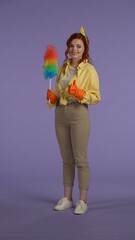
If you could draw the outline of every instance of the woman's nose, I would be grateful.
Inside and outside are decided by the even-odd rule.
[[[73,48],[73,51],[76,51],[77,49],[77,47],[75,45]]]

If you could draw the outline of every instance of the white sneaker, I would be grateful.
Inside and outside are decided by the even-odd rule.
[[[59,211],[62,210],[69,208],[72,208],[73,206],[73,201],[68,200],[67,197],[63,197],[54,207],[54,211],[55,210]]]
[[[79,214],[77,215],[83,214],[88,210],[88,206],[87,205],[83,200],[79,200],[78,202],[77,200],[75,211],[74,209],[74,214]]]

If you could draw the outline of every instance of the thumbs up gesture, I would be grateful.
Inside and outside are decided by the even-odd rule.
[[[78,88],[76,84],[76,80],[74,80],[73,83],[74,84],[68,85],[68,92],[70,95],[74,95],[76,91]]]
[[[76,79],[75,81],[74,79],[73,84],[68,85],[68,93],[71,95],[73,95],[80,100],[82,100],[85,94],[85,91],[83,89],[79,89],[76,84]]]

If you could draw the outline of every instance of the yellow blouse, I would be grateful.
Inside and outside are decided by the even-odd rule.
[[[68,84],[72,84],[75,79],[77,84],[78,88],[85,90],[85,95],[83,99],[81,101],[77,99],[76,100],[81,103],[84,104],[96,104],[101,100],[100,93],[99,84],[99,80],[98,75],[94,66],[87,62],[82,62],[78,65],[77,70],[75,76],[72,77]],[[55,93],[59,100],[59,104],[62,105],[67,105],[68,102],[74,100],[75,100],[75,97],[69,94],[68,91],[68,86],[63,90],[62,86],[62,82],[66,73],[67,72],[69,67],[70,61],[61,66],[58,72],[58,75],[56,81],[56,86]],[[47,102],[48,106],[51,107],[56,106],[52,104],[50,104],[52,103]]]

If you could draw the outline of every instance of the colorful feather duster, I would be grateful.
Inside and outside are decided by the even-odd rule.
[[[55,47],[51,45],[48,45],[44,56],[44,63],[43,67],[44,73],[44,77],[47,81],[48,78],[50,80],[49,87],[51,90],[51,81],[53,77],[57,76],[58,72],[58,55]]]

